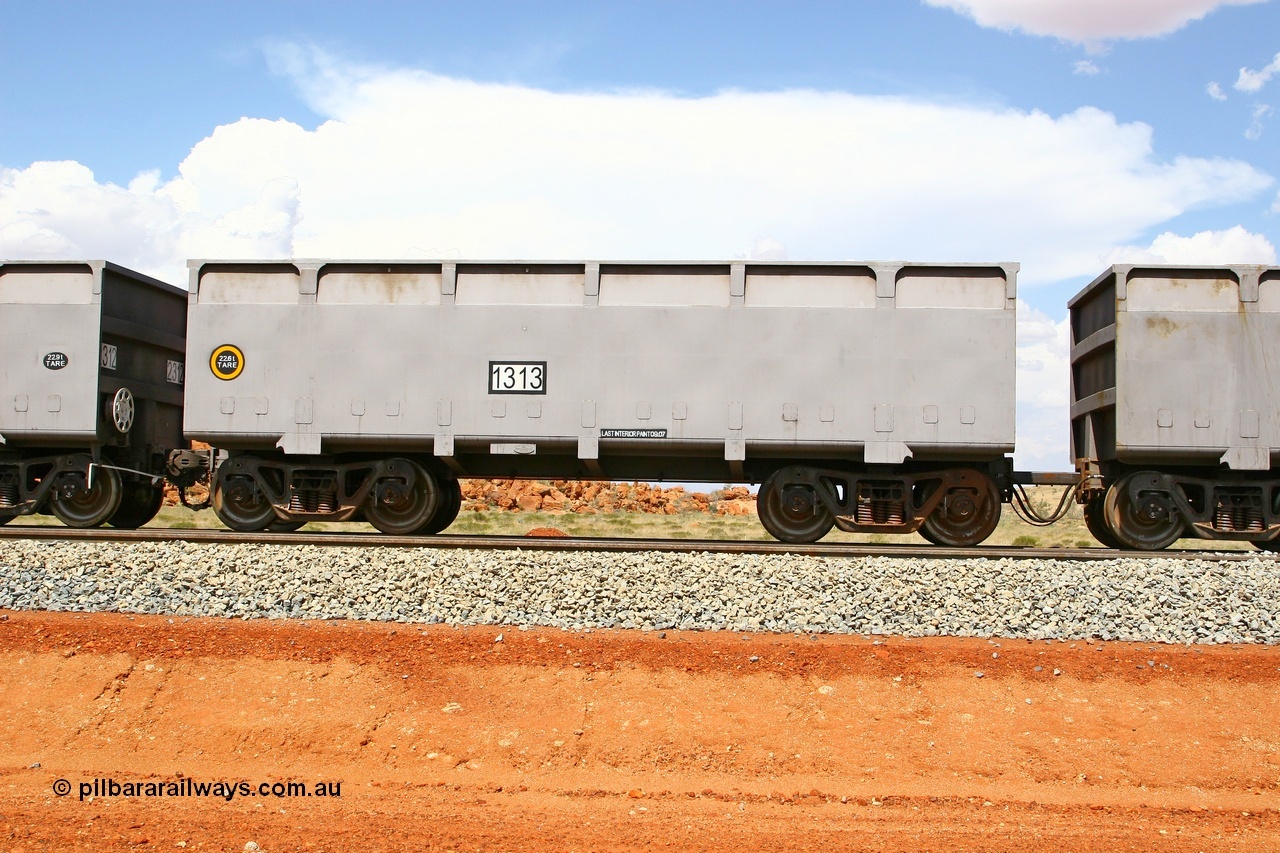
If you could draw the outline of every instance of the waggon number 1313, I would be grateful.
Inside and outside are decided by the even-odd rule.
[[[489,362],[489,394],[546,394],[546,362]]]

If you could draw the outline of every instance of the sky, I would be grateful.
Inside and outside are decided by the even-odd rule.
[[[765,259],[1019,262],[1017,465],[1038,470],[1069,470],[1066,300],[1112,263],[1277,263],[1280,227],[1280,0],[846,0],[842,2],[288,2],[0,2],[0,258],[103,258],[185,285],[187,258]]]

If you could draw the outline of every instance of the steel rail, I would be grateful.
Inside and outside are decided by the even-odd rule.
[[[1211,561],[1258,559],[1280,560],[1280,554],[1262,551],[1217,551],[1195,550],[1132,551],[1097,548],[1055,548],[981,545],[965,548],[938,546],[923,543],[879,544],[851,543],[820,543],[796,545],[773,541],[705,540],[453,535],[395,536],[377,533],[315,532],[277,532],[243,533],[220,529],[154,528],[123,530],[108,528],[77,529],[54,526],[32,526],[10,525],[0,528],[0,539],[28,539],[91,542],[185,542],[226,545],[249,544],[335,547],[434,548],[496,550],[759,554],[787,554],[841,558],[868,557],[958,559],[1036,559],[1103,560],[1131,558],[1201,559]]]

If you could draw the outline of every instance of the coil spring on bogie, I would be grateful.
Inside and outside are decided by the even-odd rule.
[[[860,501],[855,506],[855,519],[857,524],[900,525],[904,523],[905,509],[903,501],[885,500],[874,500]]]
[[[18,505],[18,488],[17,483],[10,480],[0,480],[0,508],[8,508]]]
[[[1214,514],[1214,529],[1225,532],[1261,532],[1265,525],[1264,514],[1260,495],[1251,490],[1246,491],[1221,489],[1217,492]]]
[[[857,524],[872,525],[904,525],[906,514],[906,495],[900,484],[892,481],[863,481],[858,484],[853,509],[854,520]]]
[[[1232,506],[1225,506],[1220,503],[1215,512],[1214,526],[1216,530],[1235,532],[1261,532],[1264,527],[1263,512],[1259,509],[1254,507]]]
[[[336,512],[337,508],[336,490],[332,489],[300,488],[291,489],[289,508],[290,513],[331,513]]]

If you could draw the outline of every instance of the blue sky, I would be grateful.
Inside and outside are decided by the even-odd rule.
[[[822,3],[338,3],[0,2],[0,257],[106,257],[181,283],[185,257],[724,257],[1021,261],[1020,432],[1025,460],[1058,460],[1065,446],[1065,300],[1112,261],[1275,262],[1280,236],[1280,2],[1199,0],[952,0]]]

